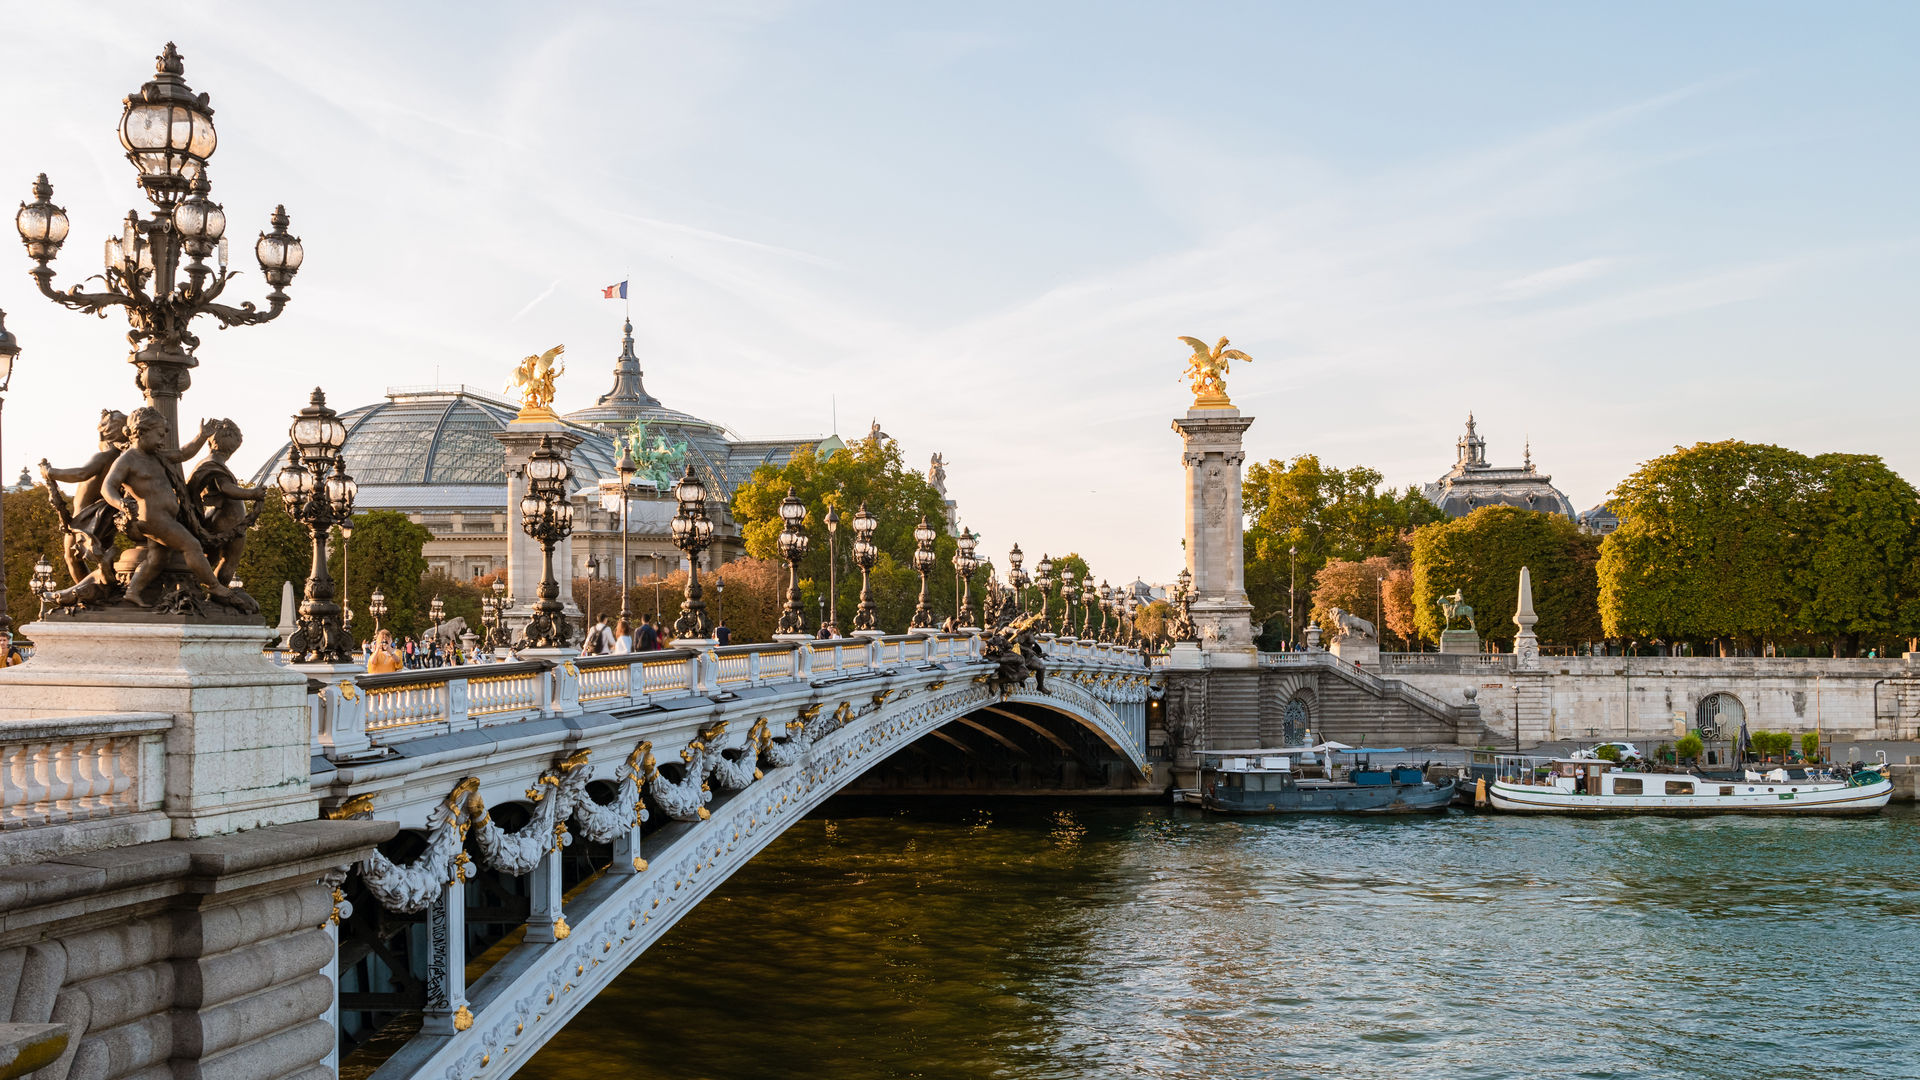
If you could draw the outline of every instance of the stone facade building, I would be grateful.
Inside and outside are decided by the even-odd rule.
[[[729,510],[733,493],[762,464],[781,466],[803,447],[827,454],[843,445],[836,437],[742,439],[720,424],[666,406],[646,390],[629,320],[608,393],[564,417],[565,431],[580,438],[573,452],[575,527],[571,542],[571,578],[618,576],[621,549],[616,440],[645,425],[646,452],[627,510],[628,581],[676,571],[684,558],[672,544],[669,523],[676,509],[669,492],[672,477],[690,460],[709,487],[709,513],[716,518],[715,542],[704,558],[708,566],[740,556],[745,549]],[[521,527],[507,497],[506,451],[497,437],[514,419],[519,406],[466,384],[390,388],[383,401],[347,410],[341,416],[349,430],[342,454],[359,487],[358,509],[400,511],[433,533],[424,553],[430,568],[463,579],[495,574],[508,566],[508,538]],[[287,454],[284,443],[253,476],[256,484],[270,483]]]
[[[1532,461],[1529,446],[1520,467],[1492,466],[1487,461],[1485,439],[1478,434],[1474,418],[1470,413],[1464,434],[1457,440],[1457,457],[1454,466],[1435,482],[1423,486],[1423,495],[1452,518],[1464,517],[1483,505],[1506,505],[1539,512],[1556,513],[1571,519],[1578,517],[1569,498],[1552,484],[1550,475],[1538,472]]]

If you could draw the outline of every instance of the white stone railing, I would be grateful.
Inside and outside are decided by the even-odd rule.
[[[163,803],[165,779],[165,738],[174,721],[166,713],[135,713],[0,722],[0,831],[91,821],[158,809]]]
[[[747,688],[860,678],[915,664],[974,662],[982,656],[982,640],[976,635],[948,633],[912,634],[685,649],[410,670],[388,674],[322,678],[312,681],[313,748],[333,760],[354,759],[390,743],[543,716],[635,706],[692,696],[719,696]],[[1138,650],[1093,642],[1061,640],[1048,643],[1050,661],[1141,668]]]

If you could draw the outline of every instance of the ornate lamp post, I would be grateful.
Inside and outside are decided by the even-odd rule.
[[[1014,589],[1016,604],[1024,614],[1026,610],[1024,599],[1024,588],[1029,578],[1022,569],[1024,554],[1016,541],[1009,553],[1009,569],[1007,573],[1008,585]]]
[[[0,310],[0,412],[4,406],[4,395],[8,388],[14,364],[20,352],[17,340],[4,326],[5,311]],[[8,613],[4,567],[5,545],[4,516],[0,511],[0,637],[10,633],[12,621]],[[4,478],[0,478],[0,487],[4,487]],[[5,656],[0,654],[0,662],[4,662]],[[42,602],[43,615],[45,602],[43,597]]]
[[[836,542],[837,530],[840,519],[833,504],[829,503],[828,508],[823,520],[829,536],[829,586],[827,596],[828,609],[826,615],[827,622],[835,626],[837,631],[838,622],[837,613],[837,557]]]
[[[787,599],[775,632],[782,635],[806,635],[801,590],[798,584],[797,570],[799,561],[805,556],[809,545],[809,537],[804,528],[806,508],[790,485],[789,491],[780,504],[779,511],[783,526],[778,538],[778,551],[788,563],[790,578]]]
[[[1093,612],[1099,602],[1099,593],[1090,571],[1082,582],[1081,597],[1083,614],[1081,632],[1082,639],[1095,640],[1092,625]]]
[[[619,498],[620,557],[621,561],[618,577],[621,593],[618,619],[631,622],[628,577],[630,562],[627,544],[628,530],[628,509],[632,479],[638,470],[623,439],[620,455],[615,465],[620,487]]]
[[[381,622],[388,613],[385,595],[377,588],[370,593],[369,612],[375,621],[375,632],[377,636],[381,629]]]
[[[959,608],[956,619],[956,626],[972,626],[970,588],[971,575],[978,569],[978,560],[975,554],[978,536],[969,530],[962,532],[958,539],[953,561],[960,579],[960,593]]]
[[[224,209],[207,198],[210,188],[206,165],[218,143],[206,94],[195,94],[184,81],[182,57],[170,42],[157,59],[155,77],[126,98],[118,135],[153,209],[144,221],[136,211],[128,214],[121,235],[105,242],[104,290],[90,293],[77,285],[61,292],[54,288],[51,264],[70,231],[66,212],[51,202],[53,190],[44,173],[32,185],[33,202],[21,204],[15,223],[35,267],[31,272],[42,294],[59,304],[93,315],[115,306],[127,308],[139,388],[169,423],[168,445],[178,446],[177,401],[189,384],[199,338],[188,329],[193,318],[209,314],[224,327],[265,323],[281,314],[289,298],[285,290],[303,263],[302,243],[287,231],[289,220],[283,206],[270,216],[271,231],[260,234],[254,252],[270,289],[264,312],[250,302],[235,307],[216,302],[235,274],[227,270]]]
[[[1049,598],[1048,593],[1053,584],[1052,572],[1053,564],[1049,555],[1044,553],[1036,568],[1034,580],[1038,599],[1039,619],[1036,629],[1039,633],[1050,633],[1049,612]]]
[[[936,563],[934,544],[936,533],[924,514],[914,531],[916,546],[913,558],[914,565],[920,576],[920,590],[918,603],[910,624],[913,629],[930,629],[936,625],[928,603],[928,585],[929,573]]]
[[[528,487],[520,507],[524,532],[543,546],[543,570],[533,614],[527,625],[527,640],[534,648],[566,648],[570,643],[571,631],[564,614],[553,566],[553,547],[572,532],[573,509],[567,486],[573,472],[562,452],[554,448],[550,437],[543,435],[540,447],[530,455],[526,468]]]
[[[502,580],[495,580],[490,587],[491,596],[482,596],[482,613],[489,632],[487,641],[490,647],[506,643],[507,636],[504,631],[504,613],[512,608],[506,593],[506,583]]]
[[[853,519],[853,525],[855,538],[851,550],[853,559],[861,572],[861,594],[854,621],[854,632],[878,632],[878,621],[871,588],[870,571],[877,558],[877,549],[873,542],[873,535],[878,521],[868,511],[863,500]]]
[[[673,541],[688,557],[689,575],[680,615],[674,625],[674,638],[706,639],[711,636],[713,625],[706,612],[699,580],[699,555],[711,542],[713,526],[705,511],[706,488],[689,462],[683,478],[672,488],[679,507],[671,523]]]
[[[289,515],[307,527],[311,535],[312,563],[298,611],[298,629],[289,644],[300,659],[326,663],[348,663],[352,659],[339,604],[334,603],[328,560],[331,530],[337,522],[350,518],[357,489],[339,454],[347,433],[335,412],[326,405],[323,390],[315,388],[308,406],[295,415],[290,431],[291,452],[275,480]]]
[[[54,577],[53,567],[43,555],[35,564],[29,586],[31,591],[39,602],[42,616],[44,619],[45,609],[55,590],[56,581]]]
[[[1103,579],[1100,584],[1098,590],[1101,618],[1097,639],[1104,643],[1110,643],[1112,639],[1109,633],[1109,617],[1112,610],[1113,591],[1107,582]]]
[[[436,627],[444,621],[445,610],[443,598],[436,594],[430,602],[429,609],[430,619]]]
[[[1077,576],[1070,567],[1062,565],[1059,578],[1061,587],[1061,596],[1063,607],[1060,632],[1062,637],[1071,637],[1073,628],[1071,609],[1076,593],[1075,587]]]

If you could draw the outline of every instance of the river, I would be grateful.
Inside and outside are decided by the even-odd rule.
[[[1863,820],[1737,818],[1582,820],[1461,814],[1401,819],[1225,819],[1164,806],[918,803],[859,808],[837,804],[794,827],[674,928],[521,1070],[526,1078],[998,1078],[1497,1077],[1920,1077],[1920,814],[1903,807]]]

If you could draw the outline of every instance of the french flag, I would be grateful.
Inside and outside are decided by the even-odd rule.
[[[628,295],[628,281],[624,280],[614,285],[610,285],[603,288],[603,298],[615,298],[626,299]]]

